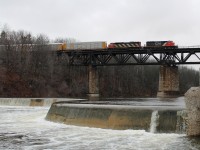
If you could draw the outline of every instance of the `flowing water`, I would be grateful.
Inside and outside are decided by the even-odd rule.
[[[158,111],[156,110],[152,112],[152,114],[150,126],[150,132],[152,133],[156,133],[156,128],[158,125],[158,117],[159,119]]]
[[[24,150],[43,150],[41,149],[64,150],[191,150],[196,150],[200,149],[199,139],[192,138],[188,138],[185,134],[175,134],[154,133],[156,124],[156,118],[159,117],[157,111],[152,112],[152,117],[151,124],[149,128],[152,128],[152,132],[147,132],[143,130],[118,130],[104,129],[83,127],[73,126],[49,122],[44,119],[48,111],[49,107],[40,107],[18,106],[0,106],[0,149],[4,150],[9,149]]]

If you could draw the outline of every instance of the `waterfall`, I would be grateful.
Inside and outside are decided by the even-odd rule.
[[[156,131],[156,127],[158,126],[159,120],[159,115],[157,110],[154,110],[152,113],[150,127],[150,131],[151,133],[155,133]]]

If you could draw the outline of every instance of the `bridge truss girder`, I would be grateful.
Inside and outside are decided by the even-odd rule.
[[[67,54],[69,59],[69,65],[78,66],[86,66],[90,65],[97,66],[104,66],[125,65],[166,65],[173,66],[183,64],[200,64],[200,48],[177,48],[169,49],[171,48],[166,49],[158,48],[145,49],[140,48],[142,49],[122,49],[94,50],[78,50],[62,51],[57,53],[60,55]],[[192,58],[193,61],[189,60]]]

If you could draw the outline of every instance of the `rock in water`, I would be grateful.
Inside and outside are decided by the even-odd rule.
[[[186,132],[188,136],[200,136],[200,87],[193,87],[189,89],[185,94],[185,98],[186,106],[188,114],[188,119],[187,128]]]

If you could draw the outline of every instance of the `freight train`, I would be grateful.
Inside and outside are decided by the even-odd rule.
[[[17,50],[22,49],[30,50],[35,48],[38,49],[38,48],[50,50],[55,51],[53,50],[59,51],[78,50],[109,50],[118,49],[116,50],[125,49],[137,49],[156,48],[173,48],[177,48],[177,47],[173,41],[147,41],[145,46],[143,46],[142,47],[141,42],[137,41],[127,42],[119,42],[111,43],[107,45],[107,42],[103,41],[99,41],[97,42],[83,42],[65,43],[51,43],[42,45],[34,44],[18,44],[10,46],[13,47]]]
[[[166,48],[177,48],[177,47],[173,41],[147,41],[145,46],[143,46],[142,47],[141,42],[137,41],[127,42],[117,42],[108,44],[108,46],[107,47],[107,42],[103,41],[101,42],[82,42],[68,43],[70,44],[62,43],[62,49],[59,43],[57,51],[58,50],[92,50],[90,49],[96,50],[100,49],[104,50],[121,49],[125,49],[132,48],[130,49],[147,48],[161,48],[159,47]]]

